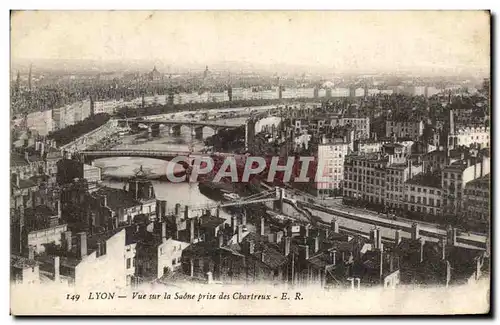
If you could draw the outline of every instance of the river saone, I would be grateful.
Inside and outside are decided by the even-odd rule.
[[[108,158],[96,160],[94,165],[102,169],[103,184],[110,187],[117,188],[123,188],[127,178],[133,176],[142,166],[144,171],[153,178],[165,175],[167,162],[160,160],[145,158],[139,158],[119,157],[117,158]],[[169,133],[165,128],[160,129],[160,133],[159,137],[151,137],[146,131],[136,134],[126,135],[121,138],[121,144],[115,146],[113,149],[126,149],[188,151],[192,143],[194,151],[200,151],[204,146],[203,141],[192,136],[189,127],[182,126],[180,135],[176,136]],[[159,199],[167,201],[167,205],[171,208],[177,203],[194,206],[209,205],[216,203],[199,192],[198,183],[172,183],[156,180],[152,180],[156,196]],[[236,118],[216,121],[232,125],[240,125],[245,123],[246,118]],[[213,130],[209,127],[205,127],[203,131],[203,138],[205,139],[214,134]],[[229,218],[229,214],[221,210],[221,217]]]

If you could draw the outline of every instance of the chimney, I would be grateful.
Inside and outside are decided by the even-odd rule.
[[[241,217],[241,223],[242,225],[246,225],[247,221],[247,213],[245,208]]]
[[[208,272],[206,273],[207,277],[207,284],[212,284],[213,282],[213,276],[212,272]]]
[[[161,234],[162,242],[165,243],[167,238],[167,225],[165,221],[161,223]]]
[[[252,240],[248,242],[248,253],[249,255],[253,255],[255,251],[255,242]]]
[[[263,236],[265,235],[265,221],[264,217],[261,217],[260,222],[260,235]]]
[[[445,237],[442,237],[440,241],[441,251],[441,258],[442,260],[446,260],[446,241]]]
[[[302,263],[308,260],[309,258],[309,246],[307,245],[300,245],[298,246],[299,250],[299,261]]]
[[[316,236],[314,239],[314,253],[317,253],[319,250],[319,236]]]
[[[175,208],[175,212],[176,218],[177,216],[180,220],[181,218],[181,213],[180,209],[181,205],[178,203],[176,203]]]
[[[243,225],[238,225],[237,228],[237,242],[240,243],[242,242],[243,238]]]
[[[290,254],[291,238],[291,237],[286,236],[284,240],[284,255],[287,256]]]
[[[414,240],[418,240],[416,239],[420,238],[419,231],[419,227],[418,223],[414,223],[412,224],[411,233],[411,238]]]
[[[421,238],[419,239],[420,243],[420,263],[422,263],[424,259],[424,251],[425,239]]]
[[[398,229],[396,230],[395,231],[395,246],[398,246],[400,243],[402,238],[401,235],[401,231],[402,230]]]
[[[54,282],[59,283],[60,281],[60,257],[58,256],[54,256]]]
[[[232,233],[235,234],[237,230],[237,220],[235,215],[232,215],[231,218],[231,223]]]
[[[195,222],[196,218],[191,218],[190,220],[189,218],[190,228],[190,243],[193,244],[194,242],[194,234],[195,228],[194,230]]]
[[[56,202],[57,208],[57,214],[59,219],[61,219],[61,202],[59,198]]]
[[[370,242],[373,246],[375,249],[377,238],[377,229],[375,228],[370,230]]]
[[[450,226],[447,231],[447,245],[452,246],[456,246],[457,240],[457,229]]]
[[[383,244],[379,249],[379,274],[381,281],[382,279],[383,273],[384,255]]]
[[[83,259],[87,254],[87,236],[86,232],[82,232],[78,233],[78,251],[77,249],[78,258],[79,258]]]
[[[184,211],[184,219],[187,220],[189,219],[189,206],[186,205]]]
[[[339,225],[338,220],[334,218],[333,220],[332,218],[331,225],[332,231],[335,233],[339,233]]]
[[[107,207],[107,197],[106,195],[102,195],[101,198],[101,203],[103,207]]]
[[[335,250],[330,250],[330,262],[334,267],[336,264],[336,255],[337,251]]]
[[[68,253],[69,252],[72,251],[72,232],[69,230],[68,230],[63,233],[63,243],[64,247]]]
[[[475,278],[476,281],[479,280],[479,279],[481,275],[481,271],[482,263],[480,255],[475,258],[476,263],[476,267]]]
[[[28,253],[28,257],[30,260],[34,260],[35,256],[35,250],[36,246],[30,245],[29,245],[28,249],[29,249]]]

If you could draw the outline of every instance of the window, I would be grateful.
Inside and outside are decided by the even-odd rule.
[[[173,260],[172,258],[172,265],[176,265],[176,261],[178,261],[174,258]]]
[[[434,190],[429,190],[430,195],[431,194],[434,194]]]
[[[126,264],[127,269],[130,269],[131,267],[131,260],[132,259],[128,258],[127,257]]]
[[[132,267],[135,267],[135,259],[132,259]]]

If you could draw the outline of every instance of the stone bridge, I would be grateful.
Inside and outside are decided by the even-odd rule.
[[[154,136],[155,134],[159,134],[160,126],[165,126],[169,132],[175,135],[180,135],[182,126],[188,126],[191,130],[191,134],[195,136],[199,139],[203,139],[203,129],[206,127],[212,128],[215,134],[220,130],[225,129],[235,129],[245,124],[238,125],[219,122],[203,121],[177,120],[148,119],[141,120],[135,119],[118,119],[117,121],[119,126],[129,125],[131,127],[138,127],[140,123],[149,127]]]
[[[159,159],[166,161],[170,161],[178,156],[187,157],[186,161],[180,162],[178,163],[186,168],[192,165],[195,158],[202,156],[208,156],[207,154],[195,152],[183,151],[147,150],[128,149],[124,149],[120,150],[88,150],[75,153],[75,158],[87,164],[91,164],[92,161],[103,158],[126,157],[135,157]]]

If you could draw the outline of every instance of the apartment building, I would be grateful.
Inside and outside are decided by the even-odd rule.
[[[322,180],[315,183],[316,190],[318,196],[325,196],[330,197],[335,196],[337,190],[342,189],[344,176],[344,159],[352,150],[352,143],[346,142],[340,139],[334,140],[330,142],[324,139],[323,143],[319,144],[317,153],[318,165],[323,167]]]
[[[483,223],[490,222],[491,211],[490,207],[491,207],[491,178],[490,173],[467,183],[464,190],[464,217],[469,220],[483,222]]]
[[[484,155],[479,157],[466,159],[457,161],[447,166],[442,170],[443,208],[443,213],[456,214],[462,212],[464,205],[464,190],[467,183],[476,179],[484,176],[490,172],[490,157]]]
[[[345,158],[344,173],[344,183],[343,194],[345,198],[361,200],[369,203],[398,208],[402,208],[404,184],[408,179],[422,170],[422,165],[414,164],[403,157],[399,157],[395,155],[384,154],[380,153],[360,154],[350,155]]]
[[[451,148],[458,146],[464,146],[469,147],[474,144],[478,144],[480,148],[485,148],[490,147],[490,127],[478,126],[476,127],[464,127],[456,129],[453,133],[448,135],[448,143]]]
[[[386,136],[390,137],[394,134],[395,137],[400,138],[410,138],[414,139],[419,137],[423,135],[424,125],[423,121],[411,121],[403,120],[405,121],[395,120],[386,121]]]
[[[424,213],[434,215],[441,215],[442,188],[441,190],[441,176],[439,172],[435,173],[419,173],[406,182],[404,194],[404,210],[411,212]]]

